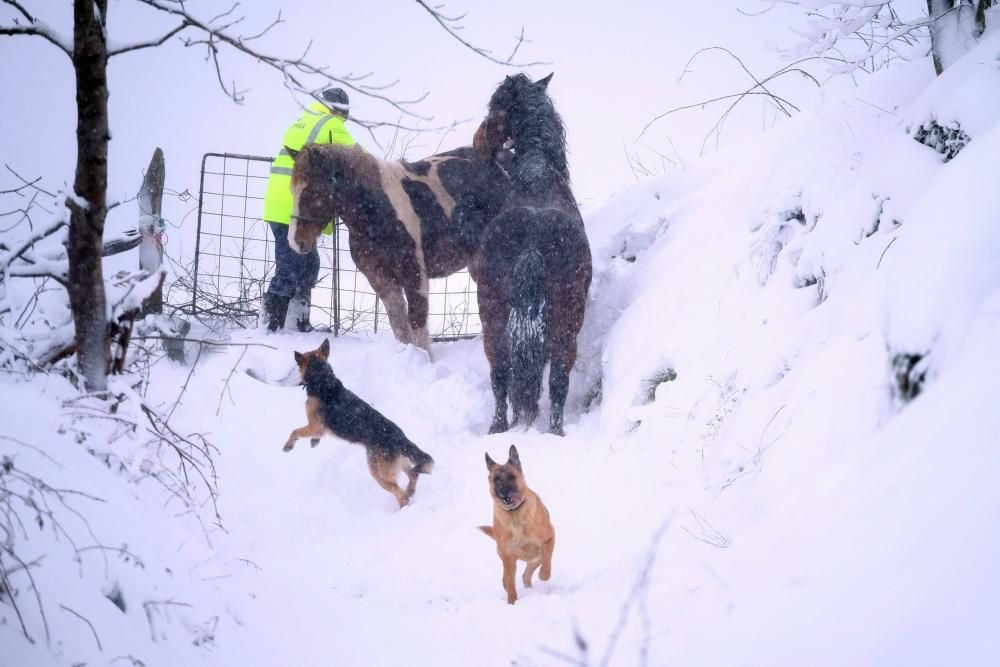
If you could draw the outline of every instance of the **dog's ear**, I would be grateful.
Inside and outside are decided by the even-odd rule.
[[[498,465],[490,456],[487,451],[485,454],[485,458],[487,469],[491,471]]]
[[[301,362],[303,358],[303,354],[297,351],[294,352],[294,357],[297,364],[301,364]]]
[[[511,445],[509,452],[508,464],[512,465],[514,467],[518,470],[523,472],[518,452],[515,445]]]
[[[324,361],[328,359],[329,355],[330,346],[329,339],[324,339],[318,350],[320,355]]]
[[[284,148],[294,162],[297,158],[302,149],[296,150],[286,145]]]
[[[545,77],[535,82],[535,86],[540,88],[545,91],[554,74],[554,71]]]

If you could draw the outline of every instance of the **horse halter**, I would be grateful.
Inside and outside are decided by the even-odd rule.
[[[324,222],[319,219],[306,217],[301,215],[291,214],[290,219],[304,222],[308,223],[312,223],[329,224],[328,222]]]

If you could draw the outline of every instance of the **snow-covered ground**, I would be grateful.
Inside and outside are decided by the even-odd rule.
[[[435,362],[384,335],[334,339],[330,363],[347,386],[379,408],[436,459],[435,472],[421,478],[413,505],[402,510],[368,477],[362,448],[326,438],[317,449],[280,450],[290,429],[304,424],[303,391],[259,383],[239,371],[251,365],[282,373],[292,367],[292,351],[316,348],[322,335],[233,333],[229,345],[202,354],[197,367],[157,363],[146,400],[167,413],[186,386],[170,421],[215,443],[220,525],[210,503],[191,513],[143,473],[150,452],[128,448],[127,418],[88,430],[121,438],[114,443],[80,439],[81,408],[67,382],[54,374],[27,381],[2,376],[0,455],[52,485],[102,498],[65,497],[90,523],[56,507],[66,530],[25,525],[15,533],[40,595],[16,571],[17,607],[36,645],[27,644],[13,606],[0,596],[0,637],[7,665],[84,664],[178,665],[585,664],[777,665],[994,664],[1000,649],[1000,532],[1000,414],[996,378],[1000,376],[1000,191],[995,182],[1000,143],[1000,33],[995,33],[938,79],[927,60],[874,76],[846,97],[833,97],[775,131],[663,178],[645,181],[585,213],[595,261],[595,275],[563,439],[533,431],[484,436],[493,410],[486,363],[479,340],[437,345]],[[491,520],[483,452],[502,459],[511,443],[518,445],[527,480],[550,509],[557,536],[552,577],[507,606],[493,544],[474,528]],[[951,162],[913,138],[930,120],[966,131],[969,143]]]

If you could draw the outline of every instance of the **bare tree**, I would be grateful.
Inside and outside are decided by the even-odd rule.
[[[790,56],[821,55],[835,63],[840,71],[851,71],[857,69],[876,69],[883,64],[896,58],[910,59],[927,55],[926,34],[930,35],[930,49],[938,75],[973,46],[985,30],[986,9],[996,4],[996,0],[926,0],[927,14],[919,16],[904,16],[897,0],[774,0],[786,4],[798,5],[807,11],[809,19],[807,28],[801,33],[805,40],[790,52]]]
[[[104,226],[109,206],[107,201],[109,124],[107,64],[111,58],[162,45],[175,37],[188,47],[204,48],[217,76],[220,88],[236,103],[242,103],[245,91],[225,79],[220,55],[225,51],[239,53],[280,74],[290,92],[315,98],[318,92],[330,85],[339,85],[385,104],[400,120],[392,122],[358,121],[370,131],[380,125],[401,125],[407,119],[425,120],[412,107],[424,98],[402,99],[389,93],[391,86],[370,83],[370,75],[338,75],[308,60],[309,44],[299,55],[273,54],[256,47],[257,40],[284,22],[279,11],[275,19],[256,32],[240,32],[246,17],[237,13],[238,3],[210,19],[199,18],[183,0],[131,0],[175,22],[156,38],[125,44],[109,43],[107,31],[109,0],[73,0],[73,37],[60,34],[23,0],[0,0],[11,9],[12,18],[0,19],[0,36],[29,36],[45,40],[70,58],[76,77],[77,119],[77,159],[74,189],[60,205],[69,209],[68,270],[66,281],[75,326],[77,364],[88,391],[105,392],[110,355],[105,287],[101,261]],[[453,37],[480,56],[502,65],[527,65],[512,62],[524,40],[523,29],[510,56],[504,60],[460,37],[462,15],[446,15],[442,6],[416,2]],[[40,3],[43,8],[51,11],[51,4]]]
[[[994,5],[997,0],[927,0],[928,13],[931,22],[929,26],[935,70],[939,75],[956,60],[973,47],[985,30],[986,24],[985,10]]]

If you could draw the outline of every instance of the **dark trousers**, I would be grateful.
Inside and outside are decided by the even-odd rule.
[[[305,295],[314,287],[318,280],[320,268],[320,260],[318,251],[315,247],[310,253],[303,255],[292,250],[288,243],[289,225],[268,222],[269,226],[273,235],[275,244],[275,271],[267,289],[268,294],[285,298],[291,298],[297,292]]]

